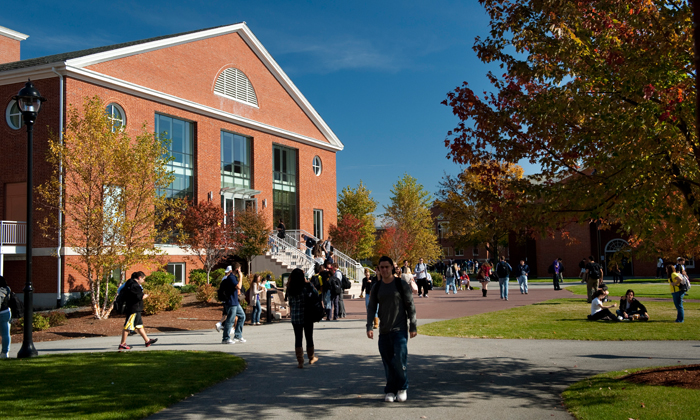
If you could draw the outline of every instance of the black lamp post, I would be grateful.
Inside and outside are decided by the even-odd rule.
[[[26,279],[24,291],[24,334],[22,346],[18,353],[17,358],[26,358],[39,355],[33,344],[32,334],[33,322],[33,296],[32,273],[33,205],[33,126],[44,99],[29,80],[13,99],[16,100],[26,125],[28,138],[27,145],[27,205],[26,228]]]

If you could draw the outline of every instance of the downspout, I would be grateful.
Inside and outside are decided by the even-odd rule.
[[[62,161],[59,159],[59,199],[58,222],[58,240],[56,252],[57,254],[57,308],[62,307],[62,258],[61,254],[62,246],[62,229],[63,220],[62,216],[63,202],[63,172]],[[59,137],[60,145],[63,146],[64,116],[64,80],[63,75],[56,71],[55,67],[52,67],[52,71],[58,75],[60,83],[59,100]]]

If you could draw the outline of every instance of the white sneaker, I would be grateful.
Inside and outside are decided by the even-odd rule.
[[[240,343],[244,343],[248,341],[247,340],[241,337],[242,338],[234,338],[234,340],[240,342]]]
[[[235,341],[231,339],[227,339],[229,340],[222,340],[222,344],[235,344]]]
[[[396,401],[401,402],[405,402],[407,399],[407,390],[399,390],[396,396]]]
[[[384,401],[387,402],[394,402],[395,400],[395,395],[392,393],[386,393]]]
[[[222,324],[219,322],[217,322],[215,326],[215,328],[217,332],[221,332],[222,328]]]
[[[621,316],[619,316],[616,318],[620,321],[622,321],[625,319]]]

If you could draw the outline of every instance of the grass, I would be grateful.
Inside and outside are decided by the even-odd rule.
[[[624,284],[653,283],[667,283],[667,279],[647,278],[630,278],[624,280]],[[528,282],[543,283],[552,283],[552,276],[548,277],[541,277],[528,279]],[[567,282],[574,282],[581,283],[581,278],[579,277],[567,277],[562,281]],[[606,278],[606,284],[612,283],[612,279],[613,278],[610,277]],[[517,281],[517,278],[511,278],[511,281]]]
[[[632,289],[635,293],[635,297],[640,298],[671,298],[670,286],[666,283],[662,284],[630,284],[626,282],[616,284],[606,283],[611,296],[615,297],[615,303],[619,303],[619,297],[625,294],[628,289]],[[585,296],[587,293],[585,284],[570,286],[564,288],[576,294]],[[684,299],[700,299],[700,284],[697,288],[695,285],[685,294]]]
[[[7,419],[131,419],[144,418],[212,385],[237,374],[245,369],[245,360],[225,353],[210,352],[157,351],[86,353],[44,356],[27,359],[9,359],[1,363],[0,418]]]
[[[642,340],[700,340],[700,303],[685,303],[685,322],[681,324],[675,323],[676,311],[672,302],[644,302],[649,312],[651,320],[647,322],[617,322],[589,321],[585,318],[590,312],[590,304],[580,299],[556,299],[540,303],[427,324],[418,328],[421,335],[478,338],[536,339],[553,339],[611,341]]]
[[[688,419],[697,418],[700,411],[700,390],[693,390],[676,387],[653,386],[633,383],[617,379],[628,374],[643,369],[632,369],[628,371],[622,371],[605,373],[588,378],[576,383],[567,389],[562,395],[569,411],[579,420],[590,419],[643,419],[647,420],[658,419]]]

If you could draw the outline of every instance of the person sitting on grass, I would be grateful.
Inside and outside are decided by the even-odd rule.
[[[605,306],[602,304],[602,300],[606,293],[602,290],[598,290],[593,294],[593,299],[591,305],[591,313],[592,314],[588,315],[588,320],[594,321],[597,320],[612,320],[617,321],[617,319],[608,309],[616,307],[615,303],[610,306]]]
[[[598,289],[598,291],[602,291],[604,294],[602,298],[601,297],[601,302],[607,302],[610,300],[608,299],[609,293],[608,286],[604,284],[601,284]]]
[[[645,306],[634,297],[634,291],[630,289],[626,291],[626,295],[621,297],[620,302],[620,308],[616,312],[620,321],[625,320],[635,320],[648,321],[649,317]]]

